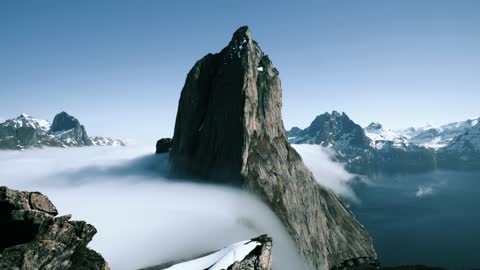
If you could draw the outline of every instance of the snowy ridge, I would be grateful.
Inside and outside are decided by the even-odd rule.
[[[382,149],[386,144],[390,142],[390,144],[397,148],[406,148],[410,143],[408,138],[399,133],[389,129],[384,129],[382,125],[378,123],[373,122],[365,128],[365,134],[371,141],[371,146],[377,149]]]
[[[199,270],[203,269],[214,270],[218,270],[227,269],[236,262],[244,260],[246,256],[250,254],[256,247],[262,245],[262,243],[253,239],[253,240],[240,241],[209,255],[200,258],[185,262],[174,265],[165,269],[174,270]]]
[[[2,125],[9,126],[11,126],[17,129],[23,127],[31,127],[37,129],[43,130],[44,131],[48,131],[51,127],[50,123],[46,120],[34,118],[26,114],[22,113],[20,116],[14,119],[10,119],[5,121]]]
[[[447,146],[454,138],[463,134],[468,131],[474,127],[478,124],[480,118],[475,119],[470,119],[465,121],[455,122],[443,125],[436,126],[429,124],[425,126],[417,128],[410,128],[402,130],[397,131],[397,133],[402,135],[409,139],[411,143],[415,144],[429,148],[436,149],[436,150]]]

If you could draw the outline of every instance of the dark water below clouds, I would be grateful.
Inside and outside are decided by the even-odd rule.
[[[361,203],[351,206],[357,218],[366,226],[374,240],[374,244],[383,266],[414,264],[422,264],[445,267],[451,269],[468,269],[480,267],[480,172],[461,172],[437,171],[432,173],[401,176],[386,176],[371,180],[373,184],[355,183],[353,187]]]

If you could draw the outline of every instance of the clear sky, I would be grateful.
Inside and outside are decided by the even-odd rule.
[[[90,135],[103,135],[147,141],[172,135],[179,95],[188,71],[198,59],[210,52],[219,52],[228,42],[238,26],[249,25],[254,37],[280,72],[283,88],[283,119],[286,127],[307,126],[317,114],[333,110],[345,111],[353,120],[363,125],[376,120],[393,129],[432,123],[446,123],[480,116],[480,1],[405,0],[389,1],[196,1],[85,1],[37,0],[26,1],[4,0],[0,2],[0,119],[12,118],[23,112],[51,121],[56,113],[64,110],[76,116],[86,127]]]

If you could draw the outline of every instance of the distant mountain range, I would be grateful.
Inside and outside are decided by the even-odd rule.
[[[406,173],[427,171],[439,168],[446,169],[480,169],[480,127],[478,123],[480,119],[476,119],[453,123],[437,127],[430,126],[419,128],[410,128],[402,130],[394,130],[386,129],[379,123],[373,122],[364,128],[354,122],[344,113],[335,112],[325,113],[316,117],[309,127],[302,129],[295,127],[286,132],[290,142],[294,144],[316,144],[321,145],[333,152],[333,159],[345,163],[347,170],[354,173],[365,174],[390,173]]]
[[[122,141],[105,137],[89,137],[84,126],[74,117],[65,112],[61,112],[55,116],[52,124],[45,120],[34,118],[26,114],[22,114],[16,118],[7,120],[0,124],[0,149],[20,150],[33,147],[41,147],[45,146],[58,147],[85,146],[126,146]]]

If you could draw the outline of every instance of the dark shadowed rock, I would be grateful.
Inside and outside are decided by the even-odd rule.
[[[331,268],[331,270],[376,270],[380,269],[380,264],[378,260],[374,258],[368,257],[359,257],[357,258],[353,258],[345,261],[341,263],[341,264]]]
[[[169,151],[172,145],[172,139],[170,138],[163,138],[159,140],[158,140],[156,144],[156,150],[155,152],[156,154],[165,153]]]
[[[0,269],[46,270],[55,269],[80,269],[109,270],[108,265],[103,258],[86,247],[96,232],[93,226],[82,221],[70,221],[70,215],[57,217],[57,209],[47,197],[38,192],[23,192],[11,190],[6,187],[0,187]],[[71,267],[87,261],[92,267],[87,268]],[[80,264],[87,265],[85,262]]]
[[[241,27],[235,32],[231,41],[220,53],[207,55],[196,63],[189,73],[182,91],[178,109],[170,158],[172,163],[172,173],[178,176],[202,178],[211,181],[236,183],[256,193],[264,200],[283,222],[311,267],[315,269],[328,269],[348,259],[358,257],[376,257],[370,237],[365,229],[333,193],[318,185],[311,172],[307,169],[299,155],[288,143],[281,115],[282,95],[279,74],[268,57],[262,52],[257,43],[253,40],[247,27]]]
[[[52,124],[50,129],[50,133],[58,135],[57,137],[67,136],[68,139],[63,141],[71,142],[72,140],[76,144],[89,146],[94,144],[90,138],[89,138],[85,129],[76,118],[70,115],[65,112],[61,112],[55,116]]]
[[[65,112],[60,112],[62,113],[59,113],[55,116],[50,130],[53,132],[66,131],[71,129],[78,128],[81,126],[79,121],[74,117]]]

